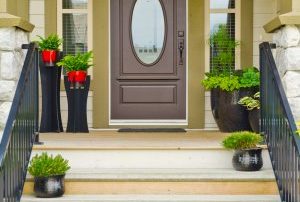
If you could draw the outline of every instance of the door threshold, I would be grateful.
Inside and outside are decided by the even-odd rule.
[[[109,125],[115,126],[122,125],[139,125],[137,126],[145,125],[150,126],[148,125],[155,126],[175,126],[181,125],[179,126],[187,126],[188,124],[187,120],[175,119],[177,120],[119,120],[113,119],[109,121]]]

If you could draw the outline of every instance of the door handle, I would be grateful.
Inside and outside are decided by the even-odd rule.
[[[179,65],[183,65],[183,58],[184,44],[184,39],[179,39],[178,42],[179,56]]]

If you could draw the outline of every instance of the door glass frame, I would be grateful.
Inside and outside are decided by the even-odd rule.
[[[109,105],[108,109],[109,119],[109,126],[121,126],[125,125],[132,126],[138,125],[137,126],[141,125],[141,126],[145,125],[154,126],[167,126],[165,125],[174,126],[188,126],[188,63],[189,59],[188,54],[188,46],[189,42],[188,31],[188,0],[186,0],[186,25],[185,23],[186,29],[186,40],[185,44],[186,52],[186,62],[185,66],[186,70],[186,81],[185,79],[186,87],[185,91],[186,93],[186,118],[184,119],[154,119],[156,120],[148,119],[123,119],[125,120],[119,119],[111,119],[111,65],[111,0],[109,0],[108,8],[109,14],[108,23],[109,27],[108,31],[109,45],[109,52],[108,56],[109,64],[108,66],[109,70],[109,80],[108,78],[109,85],[108,83],[109,88],[108,105]]]

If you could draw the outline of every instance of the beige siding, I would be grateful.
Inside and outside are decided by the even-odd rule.
[[[31,23],[35,25],[35,27],[33,31],[30,35],[30,39],[32,40],[36,40],[37,39],[36,35],[44,36],[44,31],[45,27],[44,20],[44,0],[30,0],[29,5],[29,19]]]
[[[268,34],[264,31],[263,26],[264,25],[269,21],[276,16],[276,10],[277,8],[276,4],[276,0],[252,0],[254,1],[253,10],[254,8],[254,13],[253,18],[254,16],[253,23],[253,65],[257,67],[259,67],[259,44],[264,41],[272,41],[272,34]]]
[[[216,123],[213,117],[212,111],[211,110],[210,97],[210,93],[211,92],[207,91],[205,93],[205,129],[214,129],[218,130],[217,124]]]

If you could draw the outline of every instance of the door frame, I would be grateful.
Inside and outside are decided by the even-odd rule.
[[[108,60],[109,64],[108,66],[109,80],[108,78],[109,85],[108,83],[109,89],[108,104],[109,126],[131,125],[155,125],[159,125],[180,126],[188,126],[188,66],[189,62],[188,51],[189,38],[188,29],[188,0],[186,0],[186,40],[185,44],[186,54],[186,81],[185,79],[186,86],[186,90],[185,88],[186,94],[186,118],[184,119],[154,119],[156,120],[148,119],[121,119],[115,120],[117,119],[111,119],[111,0],[109,0],[108,7],[109,14],[108,19],[108,27],[109,25],[108,34],[109,43],[108,45],[109,49],[108,50]]]

